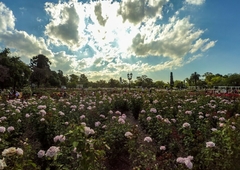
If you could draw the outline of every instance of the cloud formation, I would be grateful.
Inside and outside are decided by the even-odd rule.
[[[81,37],[79,28],[79,24],[84,24],[83,20],[81,23],[77,10],[81,10],[75,6],[76,2],[73,2],[67,3],[66,2],[62,4],[45,3],[45,9],[51,18],[50,19],[50,23],[45,26],[45,34],[49,39],[51,43],[57,46],[64,45],[68,46],[71,50],[76,50],[82,47],[84,40],[85,42],[84,37]]]
[[[97,3],[95,6],[94,11],[98,21],[100,25],[105,26],[106,20],[107,22],[107,16],[105,19],[102,15],[102,8],[101,3]]]
[[[186,0],[187,3],[193,5],[201,5],[205,3],[205,0]]]
[[[67,2],[58,1],[58,3],[46,2],[44,7],[49,19],[48,23],[44,27],[44,37],[37,37],[22,30],[16,30],[15,25],[16,19],[12,11],[0,2],[0,12],[1,16],[0,21],[0,40],[8,47],[15,49],[17,54],[26,59],[26,60],[41,53],[49,57],[52,63],[52,68],[56,70],[62,70],[66,74],[77,74],[84,73],[89,74],[89,78],[91,79],[106,77],[103,79],[119,76],[121,72],[136,71],[140,74],[168,69],[178,68],[195,60],[201,57],[204,52],[215,46],[216,42],[207,38],[203,38],[204,31],[196,27],[189,16],[184,16],[178,15],[185,9],[185,5],[202,5],[206,0],[186,0],[178,11],[174,11],[174,3],[169,0],[122,0],[121,2],[106,0],[96,2],[92,1],[88,3],[79,2],[76,0],[71,0]],[[157,62],[164,58],[164,61],[152,63],[146,61],[150,57],[155,57]],[[39,24],[43,24],[43,20],[40,15],[37,19]],[[173,15],[166,19],[168,12],[173,10]]]
[[[215,45],[213,41],[207,42],[210,40],[208,39],[201,40],[200,37],[203,33],[203,30],[196,30],[193,23],[192,25],[189,20],[191,18],[187,17],[186,18],[180,19],[176,18],[172,18],[168,24],[157,26],[150,25],[154,30],[150,32],[147,30],[151,29],[146,27],[140,31],[142,34],[138,33],[133,39],[131,49],[137,56],[142,57],[146,57],[150,55],[157,56],[162,56],[167,57],[173,59],[180,58],[184,57],[187,53],[194,53],[204,45],[207,47],[202,49],[204,50]]]
[[[12,29],[10,30],[14,29],[15,25],[15,20],[16,20],[14,16],[12,11],[8,8],[1,2],[0,3],[0,16],[1,14],[0,21],[0,33],[5,31],[9,29]]]
[[[120,7],[118,11],[118,14],[122,16],[124,23],[127,19],[130,23],[136,24],[135,25],[145,21],[148,19],[155,18],[155,19],[159,17],[160,19],[162,16],[162,6],[168,2],[168,0],[151,0],[153,1],[145,0],[124,0],[120,3]]]
[[[38,38],[33,35],[30,35],[24,31],[19,31],[15,29],[15,22],[16,20],[14,14],[13,16],[13,12],[2,3],[0,1],[0,14],[2,14],[0,18],[0,41],[5,44],[6,47],[14,49],[17,52],[12,55],[17,55],[22,57],[22,58],[25,62],[29,62],[29,59],[39,54],[43,53],[49,57],[50,58],[54,57],[53,56],[52,52],[48,48],[46,44],[44,39],[41,37]]]

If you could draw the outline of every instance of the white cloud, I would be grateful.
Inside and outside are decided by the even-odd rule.
[[[45,26],[46,30],[45,31],[45,35],[48,36],[51,43],[58,46],[61,45],[66,45],[69,49],[73,50],[77,50],[81,48],[85,43],[86,45],[86,38],[84,37],[83,28],[85,28],[85,24],[83,18],[81,21],[79,11],[85,11],[84,6],[79,3],[75,2],[71,2],[67,3],[65,2],[63,3],[54,4],[52,3],[47,3],[45,4],[45,8],[46,12],[50,15],[51,19],[50,18],[50,23]],[[79,26],[82,25],[84,26]]]
[[[105,26],[106,20],[107,22],[107,16],[105,19],[102,15],[102,7],[101,3],[97,3],[95,6],[95,7],[94,11],[98,21],[100,25]]]
[[[10,30],[14,29],[15,25],[15,22],[16,18],[14,16],[12,11],[8,8],[1,2],[0,3],[0,24],[1,22],[0,27],[0,33],[3,32],[4,32],[9,29],[12,29]]]
[[[168,2],[168,0],[124,0],[120,3],[120,7],[118,11],[118,14],[122,16],[124,23],[127,19],[130,23],[136,24],[135,25],[152,18],[162,18],[162,6]]]
[[[47,56],[50,60],[53,56],[52,52],[48,49],[43,38],[36,38],[36,37],[32,35],[28,35],[25,31],[19,31],[13,30],[15,31],[7,31],[3,34],[0,35],[0,40],[8,47],[17,50],[17,54],[25,58],[29,58],[28,59],[39,54],[43,54]]]
[[[15,29],[15,16],[14,16],[12,11],[5,6],[1,1],[0,3],[0,14],[2,14],[0,18],[0,42],[4,43],[4,45],[8,48],[14,49],[14,52],[11,54],[21,57],[23,61],[29,63],[29,59],[39,54],[43,54],[47,56],[50,60],[53,56],[53,53],[49,50],[46,44],[44,39],[41,37],[37,38],[37,37],[33,35],[29,35],[27,32],[23,31],[19,31]]]
[[[54,62],[52,62],[51,69],[56,70],[60,70],[64,72],[64,74],[72,74],[74,72],[74,68],[76,67],[75,63],[77,62],[76,56],[72,55],[67,55],[65,51],[59,51],[61,52],[54,53]]]
[[[206,1],[204,0],[186,0],[187,3],[193,5],[201,5]]]
[[[2,13],[0,29],[0,40],[8,47],[15,49],[17,54],[21,56],[25,56],[26,60],[41,53],[49,57],[52,63],[51,69],[57,70],[61,70],[66,74],[79,74],[84,72],[88,76],[90,80],[117,77],[119,76],[121,72],[136,71],[140,74],[168,69],[174,69],[189,63],[202,56],[201,54],[215,45],[216,41],[212,41],[208,38],[204,39],[201,37],[205,30],[196,29],[189,17],[180,18],[180,15],[176,14],[167,20],[160,20],[164,17],[164,10],[167,14],[167,9],[163,10],[164,5],[174,11],[173,4],[169,4],[167,0],[124,0],[121,2],[107,0],[99,1],[91,1],[88,3],[83,3],[76,0],[71,0],[67,2],[59,1],[57,4],[51,3],[45,3],[45,9],[50,18],[49,22],[45,27],[45,37],[38,37],[31,35],[24,31],[19,31],[15,29],[15,18],[12,12],[4,4],[0,2],[0,13]],[[150,56],[154,56],[158,59],[164,58],[164,62],[158,63],[148,63],[146,59]],[[70,55],[66,52],[62,50],[61,46],[65,46],[78,55]],[[203,1],[185,0],[188,4],[199,5],[205,2]],[[182,7],[179,11],[183,11],[186,8]],[[41,22],[38,17],[36,21]],[[190,55],[194,57],[187,58]]]
[[[188,64],[201,57],[202,57],[202,54],[197,54],[199,55],[195,55],[189,58],[188,59],[185,63],[186,64]]]
[[[38,17],[36,18],[37,22],[42,22],[42,19]]]
[[[206,45],[202,47],[201,50],[204,52],[213,47],[214,47],[217,41],[210,41],[209,43],[205,44]]]
[[[180,58],[184,57],[191,49],[194,42],[199,39],[203,32],[202,30],[194,30],[194,24],[190,23],[188,16],[187,18],[179,19],[174,18],[170,20],[170,23],[164,25],[157,26],[151,25],[148,27],[143,27],[140,32],[142,32],[137,34],[133,40],[131,49],[137,56],[142,57],[146,57],[150,55],[161,57],[161,56],[168,57],[173,59]],[[195,51],[198,49],[196,47]],[[198,47],[201,48],[201,46]]]

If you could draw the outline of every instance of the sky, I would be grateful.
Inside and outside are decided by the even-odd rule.
[[[231,73],[240,73],[239,67],[240,59],[240,1],[236,0],[227,1],[211,0],[103,0],[99,1],[79,0],[17,0],[13,1],[7,0],[0,0],[0,48],[1,52],[5,48],[10,48],[11,52],[11,56],[17,56],[28,65],[32,57],[42,54],[49,58],[51,62],[51,70],[62,70],[65,75],[76,74],[76,75],[85,74],[90,81],[115,79],[119,80],[120,77],[127,80],[127,73],[133,73],[132,80],[136,80],[137,76],[146,75],[155,81],[160,80],[169,83],[170,75],[172,71],[174,80],[183,80],[195,72],[201,75],[207,72],[218,73],[223,75]]]

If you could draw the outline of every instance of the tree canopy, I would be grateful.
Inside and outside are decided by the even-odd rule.
[[[63,71],[60,70],[56,71],[50,69],[51,63],[48,57],[43,54],[39,54],[31,58],[29,65],[25,64],[19,57],[15,56],[10,56],[11,54],[10,49],[6,48],[0,53],[0,86],[2,89],[12,87],[13,89],[18,88],[24,87],[33,83],[39,86],[50,87],[58,87],[65,86],[71,88],[75,88],[81,85],[85,88],[92,87],[96,88],[99,87],[108,87],[112,88],[117,87],[127,88],[129,84],[128,80],[126,79],[117,80],[111,77],[109,80],[98,80],[95,82],[89,81],[87,76],[83,73],[79,74],[64,75]],[[190,76],[183,80],[173,80],[173,72],[170,72],[170,83],[166,83],[161,80],[154,81],[146,75],[142,75],[135,78],[137,79],[131,81],[130,84],[132,87],[136,86],[146,88],[152,87],[161,88],[172,87],[179,88],[183,88],[187,86],[197,86],[205,88],[212,88],[215,86],[240,86],[240,74],[236,73],[226,75],[216,74],[209,72],[204,73],[202,76],[196,72],[190,74]]]

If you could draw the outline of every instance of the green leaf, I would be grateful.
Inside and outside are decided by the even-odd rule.
[[[74,140],[73,145],[74,148],[78,146],[79,142],[75,141]]]

